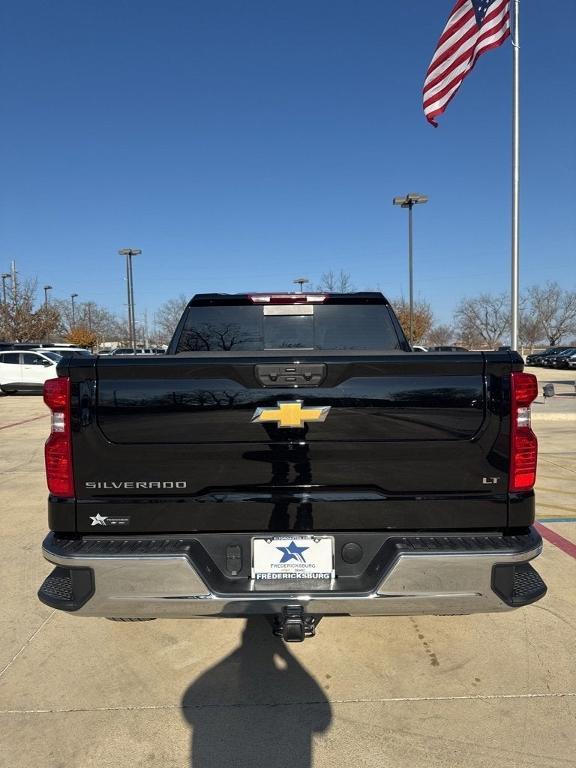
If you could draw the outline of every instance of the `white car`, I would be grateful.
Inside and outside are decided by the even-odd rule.
[[[45,380],[57,377],[56,366],[62,358],[59,354],[49,351],[7,351],[0,353],[0,391],[9,394],[19,391],[42,392]]]

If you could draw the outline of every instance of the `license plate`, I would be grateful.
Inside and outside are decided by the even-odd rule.
[[[269,580],[273,581],[290,580],[329,580],[334,578],[334,541],[332,537],[299,536],[255,537],[252,542],[252,579],[259,581]]]

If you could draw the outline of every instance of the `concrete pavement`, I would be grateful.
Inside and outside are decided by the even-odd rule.
[[[0,560],[0,766],[56,768],[147,766],[210,768],[330,768],[334,766],[511,768],[576,766],[576,559],[549,543],[537,566],[550,588],[546,598],[534,606],[504,615],[365,619],[324,619],[314,640],[288,647],[271,637],[265,625],[232,620],[161,621],[131,624],[76,618],[51,611],[36,601],[35,592],[50,568],[41,558],[40,545],[47,524],[41,447],[50,421],[39,397],[0,397],[0,492],[4,556]],[[552,521],[576,518],[576,396],[571,407],[551,402],[533,420],[540,442],[538,509],[546,527],[576,543],[576,524]],[[564,380],[560,372],[543,372],[541,379]]]
[[[539,438],[539,461],[537,491],[537,506],[539,518],[544,522],[570,520],[576,520],[576,370],[555,370],[535,368],[529,368],[538,378],[540,395],[533,407],[533,426]],[[543,386],[548,383],[553,383],[556,395],[545,402],[542,393]],[[563,535],[572,536],[573,526],[562,526]]]

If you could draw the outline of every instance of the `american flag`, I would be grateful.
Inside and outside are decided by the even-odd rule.
[[[510,0],[457,0],[442,34],[427,72],[423,90],[423,103],[425,116],[432,125],[436,126],[435,117],[443,113],[465,78],[472,69],[480,55],[493,48],[500,46],[510,34]]]

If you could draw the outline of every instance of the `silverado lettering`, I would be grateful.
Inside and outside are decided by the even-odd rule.
[[[187,481],[97,481],[85,481],[84,486],[88,489],[175,489],[173,488],[183,489],[187,487]]]
[[[515,351],[413,353],[387,300],[381,293],[319,294],[205,294],[194,296],[185,310],[165,356],[65,358],[58,365],[58,378],[47,381],[43,395],[55,418],[46,447],[49,528],[42,552],[56,568],[40,588],[39,597],[47,605],[84,616],[139,619],[269,614],[275,633],[292,642],[313,635],[321,616],[378,616],[506,611],[539,600],[547,588],[530,563],[541,551],[542,541],[534,525],[537,442],[530,426],[530,404],[538,394],[534,377],[523,372],[523,360]],[[94,481],[95,467],[107,479]],[[155,480],[125,480],[149,474]]]

